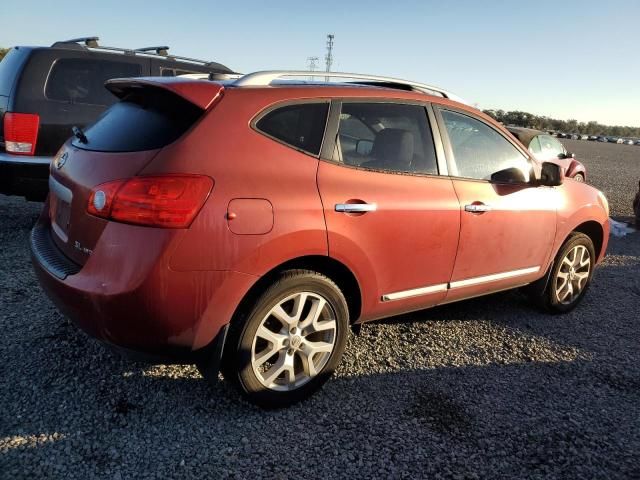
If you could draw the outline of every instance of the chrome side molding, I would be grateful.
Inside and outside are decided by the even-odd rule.
[[[540,266],[526,268],[504,272],[489,275],[481,276],[453,282],[433,285],[407,290],[385,294],[380,298],[383,302],[399,300],[411,297],[426,295],[443,292],[452,289],[468,287],[486,283],[494,282],[507,279],[532,274],[540,271]]]
[[[452,282],[448,285],[450,289],[460,288],[482,284],[511,278],[535,273],[540,270],[540,265],[535,267],[525,268],[511,271],[476,277],[458,281]]]
[[[390,301],[402,299],[415,296],[418,296],[431,294],[445,291],[448,289],[448,285],[446,284],[441,284],[425,287],[386,294],[382,296],[382,301]]]

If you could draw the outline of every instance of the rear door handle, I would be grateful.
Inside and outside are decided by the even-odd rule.
[[[373,203],[348,203],[344,204],[335,204],[335,212],[350,213],[362,213],[376,211],[377,209],[377,204]]]
[[[474,204],[469,204],[464,206],[464,208],[466,212],[477,213],[482,213],[490,211],[492,209],[490,205],[488,205],[480,203],[472,203]]]

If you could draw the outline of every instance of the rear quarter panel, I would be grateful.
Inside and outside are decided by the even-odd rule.
[[[228,89],[220,100],[181,141],[164,149],[142,173],[177,172],[199,173],[211,176],[215,183],[210,197],[189,230],[184,231],[170,262],[171,268],[178,271],[215,270],[229,270],[254,275],[262,275],[287,260],[308,255],[328,255],[325,223],[316,181],[318,159],[278,143],[253,130],[249,125],[253,117],[278,99],[279,93],[261,89],[257,91]],[[227,216],[230,203],[236,199],[260,199],[268,201],[273,206],[273,228],[262,234],[236,234],[229,227]]]

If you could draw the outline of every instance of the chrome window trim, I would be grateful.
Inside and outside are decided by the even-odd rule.
[[[449,171],[448,164],[440,131],[440,127],[435,114],[432,103],[428,103],[426,106],[427,112],[435,148],[436,157],[439,175],[444,176],[449,176]]]

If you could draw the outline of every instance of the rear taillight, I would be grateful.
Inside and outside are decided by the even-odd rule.
[[[39,116],[36,114],[14,113],[9,112],[4,114],[4,134],[6,151],[12,153],[22,155],[34,155],[35,151],[39,127]]]
[[[210,177],[195,175],[170,175],[137,177],[105,183],[97,186],[92,190],[86,211],[93,215],[119,222],[166,228],[187,228],[201,209],[213,187],[214,183]]]

